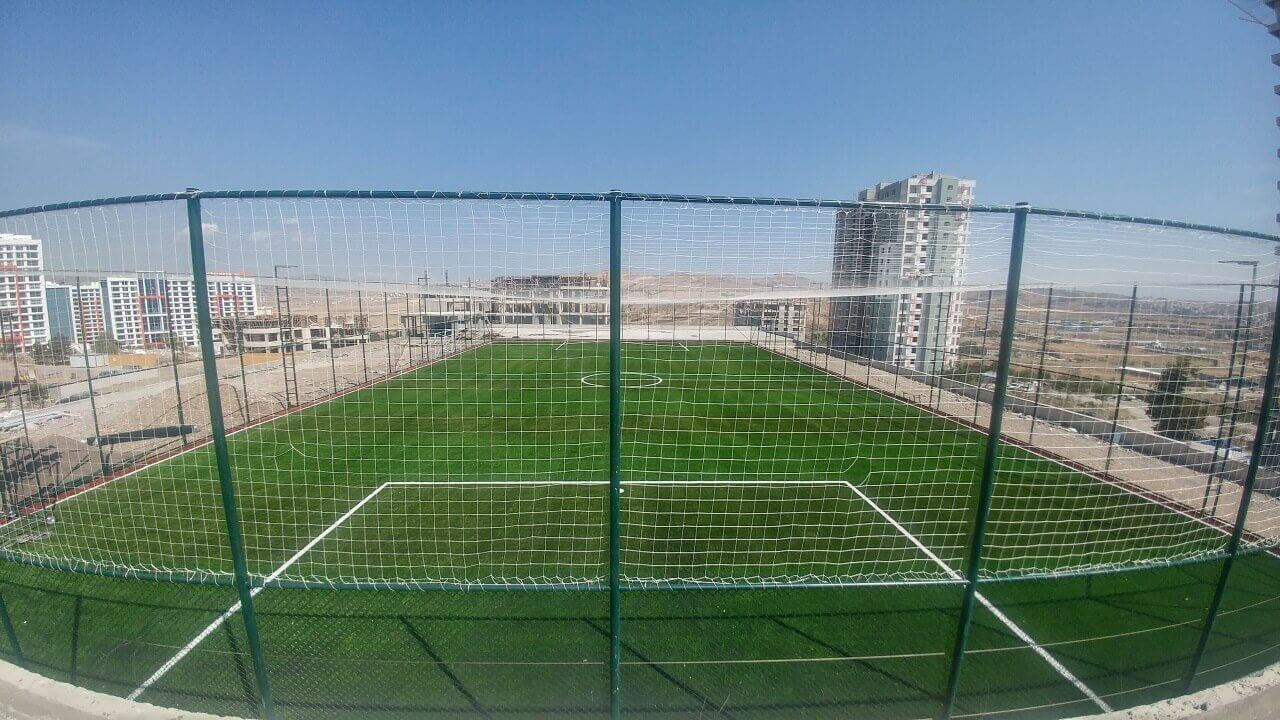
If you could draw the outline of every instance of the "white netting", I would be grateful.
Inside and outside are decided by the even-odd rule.
[[[608,578],[609,204],[600,200],[203,199],[211,328],[250,572],[268,580],[411,585],[599,585]],[[869,205],[845,209],[626,200],[622,220],[623,578],[635,585],[755,585],[956,581],[968,553],[1003,318],[1012,215]],[[1164,563],[1219,554],[1236,513],[1266,367],[1276,270],[1270,242],[1129,224],[1032,216],[1024,265],[1002,456],[984,554],[989,575],[1012,576]],[[115,568],[226,575],[229,568],[196,334],[197,317],[183,201],[36,213],[0,219],[0,328],[24,404],[12,392],[0,436],[5,462],[3,550],[13,555]],[[1268,450],[1244,536],[1250,546],[1274,546],[1280,534],[1276,473]]]

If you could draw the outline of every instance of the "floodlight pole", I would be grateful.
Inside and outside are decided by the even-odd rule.
[[[198,331],[212,434],[228,543],[232,558],[235,586],[237,590],[256,678],[263,717],[267,720],[275,720],[275,710],[264,658],[246,560],[243,535],[237,502],[221,403],[214,349],[203,236],[200,197],[193,190],[186,196],[192,269],[197,309]]]
[[[987,523],[994,491],[996,469],[999,458],[1001,428],[1013,349],[1022,262],[1029,208],[1027,203],[1019,203],[1015,210],[999,350],[981,477],[980,491],[967,561],[965,590],[951,660],[948,683],[940,718],[946,720],[951,718],[958,690],[962,665],[976,597]]]
[[[1277,306],[1274,315],[1268,364],[1258,421],[1248,467],[1234,524],[1219,577],[1202,627],[1199,640],[1182,687],[1182,692],[1186,693],[1191,687],[1203,658],[1225,591],[1233,565],[1237,557],[1262,458],[1265,452],[1273,418],[1277,377],[1277,362],[1280,357],[1280,285],[1277,285]]]
[[[620,515],[621,511],[621,441],[622,421],[621,398],[621,344],[622,322],[621,289],[622,280],[621,245],[622,223],[620,194],[615,191],[610,194],[610,267],[609,272],[610,318],[609,371],[610,375],[609,418],[609,579],[610,601],[610,710],[613,720],[621,718],[621,547]]]

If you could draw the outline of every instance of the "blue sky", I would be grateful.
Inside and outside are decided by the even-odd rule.
[[[977,178],[979,202],[1014,202],[1163,216],[1274,231],[1277,162],[1275,41],[1224,1],[1073,2],[755,4],[751,3],[538,4],[492,3],[338,5],[270,3],[0,3],[0,207],[198,188],[307,188],[596,190],[850,197],[866,185],[930,168]]]

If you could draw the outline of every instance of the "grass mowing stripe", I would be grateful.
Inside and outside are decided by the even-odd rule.
[[[880,668],[876,667],[872,661],[860,658],[856,658],[850,653],[836,645],[813,635],[802,629],[788,623],[775,616],[769,615],[767,619],[787,630],[821,647],[851,660],[870,671],[921,694],[928,698],[941,702],[941,698],[935,693],[913,682],[909,679],[900,677]],[[954,705],[960,709],[963,705],[958,702]]]
[[[409,633],[436,665],[458,691],[479,714],[486,718],[491,718],[490,713],[483,707],[474,694],[469,691],[449,666],[434,650],[407,617],[400,616],[399,619]]]
[[[717,704],[695,689],[669,673],[660,666],[638,651],[624,639],[621,643],[622,648],[634,656],[660,676],[699,702],[703,708],[714,709],[716,713],[727,720],[735,720],[734,716],[725,709],[724,704]],[[583,619],[585,623],[607,638],[611,637],[609,631],[589,619]]]

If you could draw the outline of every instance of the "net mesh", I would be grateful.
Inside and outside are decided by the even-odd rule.
[[[250,571],[259,581],[381,586],[600,587],[608,575],[609,206],[597,200],[529,200],[236,198],[202,201],[211,330]],[[874,205],[840,208],[720,204],[668,200],[624,203],[622,219],[622,573],[630,586],[760,586],[958,581],[967,561],[1004,312],[1011,214]],[[984,556],[989,578],[1173,563],[1221,554],[1236,514],[1260,401],[1274,301],[1275,257],[1267,241],[1126,223],[1032,216],[1024,260],[1002,451]],[[12,379],[4,436],[4,552],[27,560],[202,577],[230,576],[196,335],[198,320],[183,202],[110,205],[0,218],[3,333]],[[1243,536],[1248,548],[1273,548],[1280,536],[1280,506],[1269,445]]]
[[[1270,241],[1149,225],[1032,215],[1013,325],[1005,318],[1013,217],[1007,209],[970,210],[963,186],[949,209],[869,204],[828,207],[648,198],[622,201],[621,276],[610,279],[610,206],[604,199],[202,198],[202,224],[214,362],[257,622],[250,628],[233,581],[202,361],[185,201],[134,202],[0,217],[0,553],[0,593],[16,631],[0,640],[0,657],[122,697],[225,714],[257,714],[269,685],[282,716],[295,717],[598,715],[607,712],[611,642],[619,641],[625,711],[652,715],[936,715],[963,597],[1004,329],[1012,331],[1012,367],[974,615],[953,715],[1076,714],[1158,699],[1182,687],[1239,507],[1258,422],[1275,310],[1276,265]],[[1202,677],[1238,677],[1276,657],[1278,442],[1266,437],[1239,558],[1204,658]],[[620,291],[621,515],[622,634],[610,630],[610,282]]]

